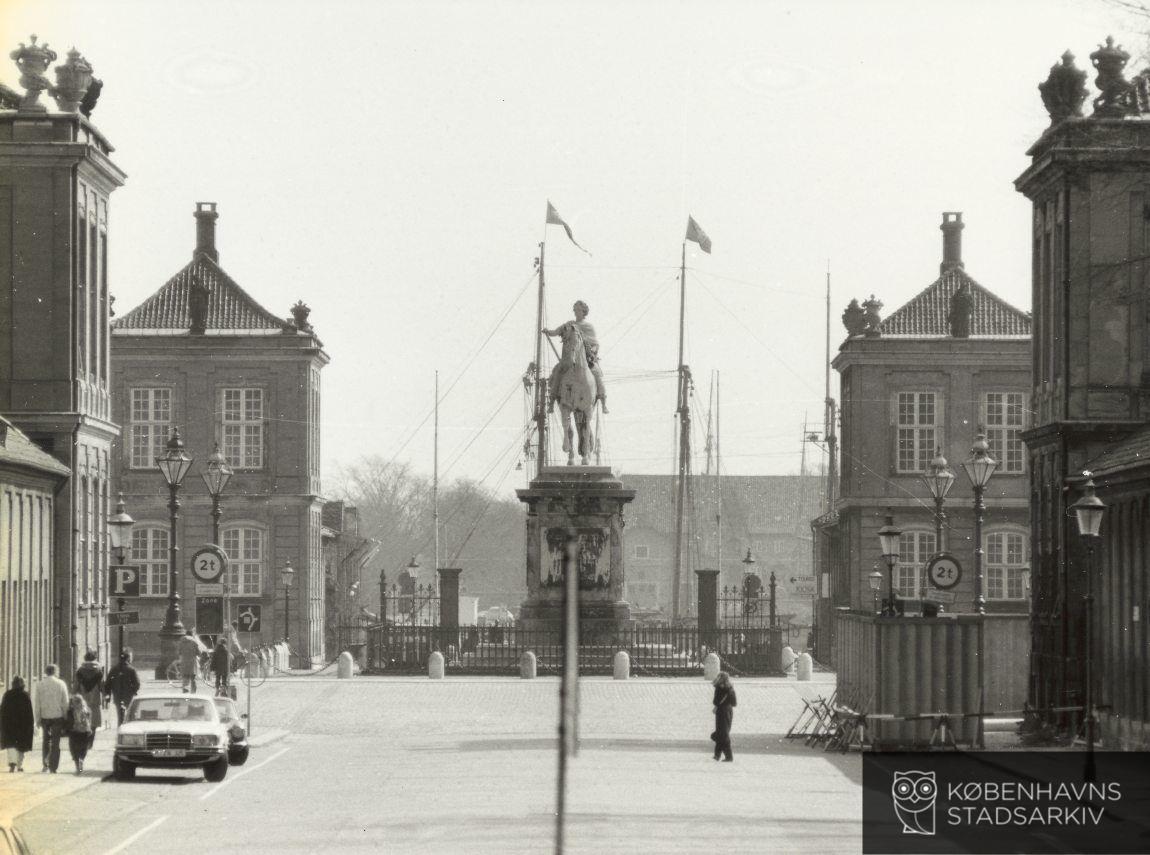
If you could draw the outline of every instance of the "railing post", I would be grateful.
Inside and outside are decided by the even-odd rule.
[[[717,630],[719,622],[718,607],[718,581],[719,571],[711,569],[696,570],[697,582],[697,626],[699,634],[699,644],[713,649],[717,644]]]

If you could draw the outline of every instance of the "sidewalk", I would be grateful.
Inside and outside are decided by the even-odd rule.
[[[116,741],[117,727],[107,719],[110,714],[113,723],[116,712],[110,707],[103,711],[105,718],[104,727],[97,732],[95,742],[85,761],[83,774],[75,775],[75,765],[69,753],[67,736],[62,736],[59,767],[56,774],[42,773],[41,734],[37,731],[32,752],[26,753],[23,773],[8,773],[0,770],[0,825],[8,824],[17,817],[47,802],[76,792],[107,778],[112,772],[114,748]],[[290,732],[286,729],[266,727],[249,738],[251,748],[259,748],[284,738]],[[172,690],[166,681],[147,680],[142,683],[141,695]]]

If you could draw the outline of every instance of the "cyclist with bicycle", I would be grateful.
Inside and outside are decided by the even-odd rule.
[[[211,667],[215,674],[215,695],[227,697],[231,671],[231,656],[226,638],[222,636],[217,641],[215,649],[211,657]]]

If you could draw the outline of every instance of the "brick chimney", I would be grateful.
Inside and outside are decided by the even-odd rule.
[[[198,202],[194,216],[196,220],[196,245],[193,255],[193,259],[203,256],[209,258],[214,262],[218,262],[218,254],[215,241],[216,223],[218,216],[215,202]]]
[[[940,273],[955,269],[963,269],[961,233],[964,227],[961,212],[943,212],[943,220],[940,228],[943,233],[943,258],[940,267]]]

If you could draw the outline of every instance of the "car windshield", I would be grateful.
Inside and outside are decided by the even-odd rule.
[[[229,721],[235,719],[239,719],[234,705],[231,700],[224,698],[215,698],[214,700],[220,719],[224,721]]]
[[[128,721],[214,721],[211,704],[208,699],[190,698],[141,698],[134,701],[128,715]]]

